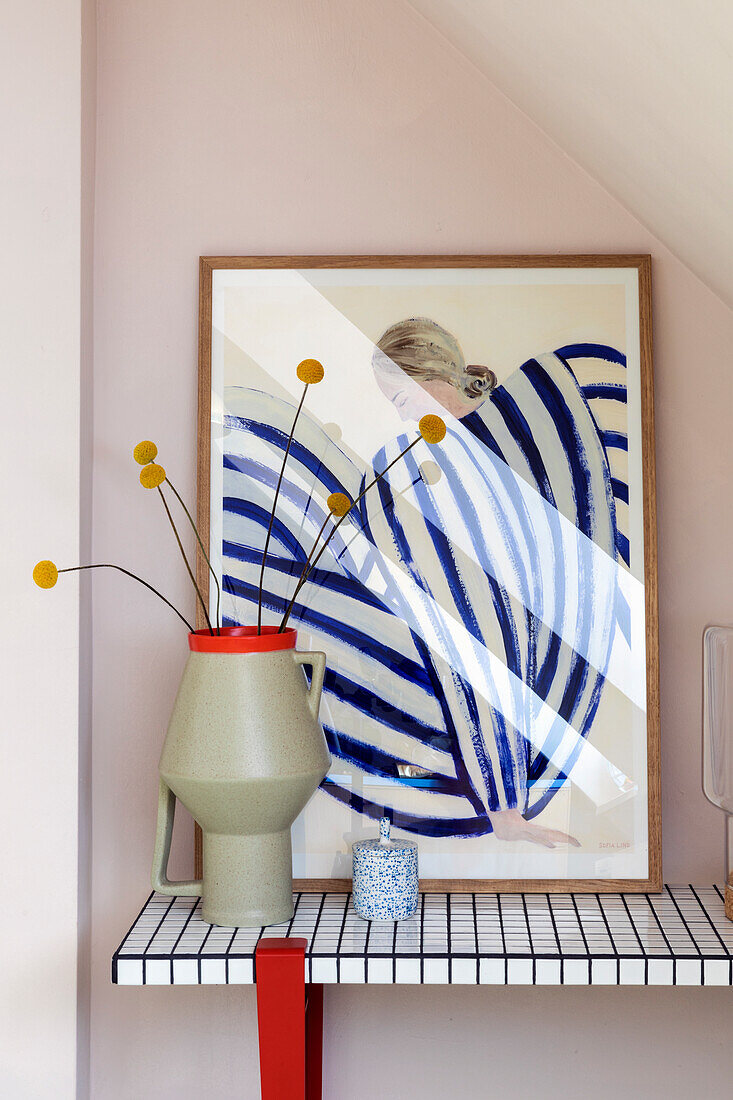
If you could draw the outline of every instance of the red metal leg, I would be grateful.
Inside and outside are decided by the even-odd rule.
[[[302,938],[269,938],[260,940],[256,950],[256,972],[261,1091],[262,1100],[306,1100],[306,1056],[305,951],[308,942]]]
[[[308,984],[306,995],[306,1100],[322,1100],[322,1049],[323,1027],[323,984]]]

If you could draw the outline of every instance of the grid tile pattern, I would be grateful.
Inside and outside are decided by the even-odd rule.
[[[117,984],[252,984],[256,979],[254,950],[262,937],[303,936],[307,941],[306,980],[318,983],[612,985],[733,985],[733,924],[725,919],[723,895],[717,887],[668,886],[659,895],[422,894],[416,916],[405,921],[384,923],[364,921],[355,914],[349,894],[296,894],[294,915],[290,923],[263,928],[223,928],[207,925],[200,919],[200,899],[152,894],[112,959],[112,981]]]

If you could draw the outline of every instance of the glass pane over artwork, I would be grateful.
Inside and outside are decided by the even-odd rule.
[[[227,269],[214,271],[212,315],[211,557],[221,576],[226,624],[255,623],[261,555],[279,473],[303,386],[296,377],[297,363],[311,356],[324,364],[324,381],[309,387],[285,468],[264,579],[263,623],[279,623],[321,528],[330,531],[326,499],[336,491],[356,500],[377,474],[391,468],[346,517],[296,597],[289,624],[298,628],[299,648],[324,649],[328,658],[321,714],[333,759],[331,772],[292,830],[296,878],[349,878],[351,842],[377,832],[379,818],[390,816],[394,834],[418,839],[421,877],[433,879],[644,879],[648,874],[646,677],[639,297],[636,268],[514,269]],[[445,420],[446,438],[432,446],[419,437],[417,423],[429,412]]]

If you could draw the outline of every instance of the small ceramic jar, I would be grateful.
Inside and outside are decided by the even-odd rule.
[[[418,901],[418,851],[416,843],[408,840],[390,840],[390,820],[384,816],[380,823],[380,839],[358,841],[352,845],[353,859],[353,901],[355,912],[364,919],[392,921],[410,917],[416,912]]]

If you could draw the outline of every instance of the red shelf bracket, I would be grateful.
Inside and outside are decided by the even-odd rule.
[[[260,940],[255,953],[261,1089],[262,1100],[322,1100],[322,1086],[323,986],[305,983],[305,951],[308,943],[303,937],[269,938]]]

